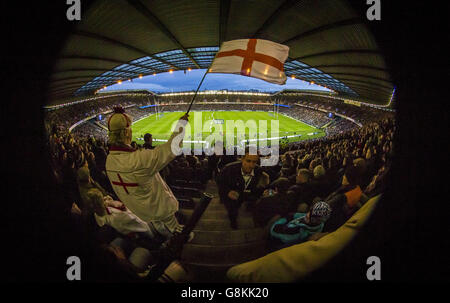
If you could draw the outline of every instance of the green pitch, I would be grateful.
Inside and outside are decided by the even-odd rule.
[[[244,124],[251,125],[255,125],[257,130],[253,132],[247,128],[242,133],[238,128],[234,128],[235,145],[237,142],[236,137],[244,138],[256,142],[261,125],[266,121],[267,128],[266,137],[271,138],[274,133],[276,137],[280,137],[280,142],[285,143],[320,137],[325,135],[324,131],[308,125],[304,123],[283,115],[260,111],[259,112],[239,111],[206,111],[198,112],[192,111],[189,118],[190,132],[188,128],[183,142],[197,140],[201,137],[203,140],[211,135],[211,131],[223,135],[223,141],[226,142],[227,121],[233,121],[237,124],[239,120]],[[165,142],[157,140],[167,140],[170,136],[177,121],[185,113],[179,112],[165,112],[157,115],[153,114],[145,118],[135,122],[132,126],[133,134],[133,140],[140,144],[144,144],[143,137],[145,133],[151,133],[154,139],[153,144],[157,145]],[[279,124],[278,131],[273,133],[271,127],[271,120],[278,120]]]

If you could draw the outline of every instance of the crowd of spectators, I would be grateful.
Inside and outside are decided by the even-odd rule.
[[[348,116],[361,124],[365,124],[371,121],[376,121],[389,114],[380,110],[365,106],[359,107],[323,97],[308,96],[301,98],[285,95],[277,98],[265,96],[206,95],[208,96],[198,96],[197,102],[193,105],[192,110],[243,110],[242,104],[223,104],[224,102],[237,103],[235,102],[245,103],[244,110],[274,111],[273,103],[290,105],[290,108],[278,107],[276,110],[295,119],[299,120],[316,127],[320,127],[333,120],[327,116],[331,112]],[[120,96],[112,94],[110,96],[75,104],[46,112],[47,130],[56,127],[62,130],[67,129],[76,123],[88,117],[95,117],[99,114],[106,114],[103,120],[99,121],[104,127],[110,112],[114,106],[120,105],[127,108],[135,121],[150,114],[155,113],[156,107],[141,109],[139,107],[152,104],[156,101],[159,105],[157,108],[158,112],[173,111],[183,111],[192,96],[151,96],[143,94]],[[348,130],[356,126],[351,123],[340,122],[330,129],[331,134]],[[81,135],[86,135],[89,131],[88,127],[90,126],[95,136],[105,138],[105,134],[101,135],[101,130],[88,123],[81,131]]]
[[[145,105],[149,103],[149,97],[145,95],[141,95],[135,96],[131,95],[125,97],[112,95],[110,96],[78,103],[52,110],[47,110],[45,121],[49,128],[58,127],[61,131],[69,128],[76,123],[86,118],[106,112],[112,111],[113,107],[116,106],[128,107],[134,104],[139,105]]]
[[[332,119],[328,117],[326,113],[308,108],[299,106],[291,106],[291,108],[279,107],[278,112],[285,115],[301,121],[307,124],[315,127],[320,128],[332,120]]]
[[[393,155],[393,137],[395,130],[394,120],[387,118],[376,123],[372,122],[360,128],[336,135],[313,140],[296,143],[285,150],[281,149],[282,156],[278,166],[265,168],[270,176],[271,183],[258,202],[253,213],[255,221],[259,226],[272,228],[271,233],[271,239],[279,237],[284,242],[276,241],[272,248],[279,248],[305,241],[310,238],[316,240],[327,233],[335,231],[340,226],[369,199],[384,192],[387,185],[387,176],[390,168]],[[304,217],[318,202],[326,202],[330,207],[332,211],[324,220],[321,229],[313,234],[307,232],[299,226],[299,219]],[[274,224],[282,224],[283,226],[273,231]],[[307,228],[311,232],[311,225]]]
[[[73,129],[71,133],[76,137],[79,138],[87,137],[91,136],[95,138],[103,141],[107,140],[107,133],[105,130],[105,125],[102,123],[100,123],[104,121],[98,121],[92,120],[81,124]]]
[[[165,257],[162,253],[168,246],[158,242],[143,228],[145,224],[122,205],[114,191],[106,174],[106,159],[111,147],[106,140],[97,139],[92,136],[84,136],[66,131],[55,130],[50,132],[48,139],[48,145],[54,176],[63,194],[62,207],[89,240],[92,256],[101,268],[100,273],[96,278],[107,281],[112,280],[138,281],[144,278],[148,279],[149,271],[149,266],[156,264]],[[207,156],[181,155],[160,171],[160,175],[165,179],[168,184],[177,184],[180,180],[188,183],[197,181],[197,184],[204,185],[210,177],[208,160]],[[184,269],[174,261],[163,276],[169,275],[172,280]],[[132,142],[133,146],[138,149],[153,148],[149,145],[142,146]],[[132,231],[137,228],[143,232]],[[127,224],[117,222],[124,222],[124,216]]]
[[[225,103],[245,103],[245,110],[254,110],[273,111],[273,103],[290,105],[292,108],[279,107],[279,112],[314,126],[319,127],[329,122],[328,113],[331,112],[347,116],[362,124],[379,120],[386,116],[393,117],[394,114],[363,105],[360,107],[348,104],[341,101],[319,96],[291,96],[287,94],[282,94],[275,96],[229,95],[197,95],[197,102],[193,104],[192,110],[243,110],[242,104],[222,104]],[[114,106],[130,107],[131,113],[135,120],[155,112],[155,108],[151,107],[144,109],[139,109],[140,106],[153,104],[158,102],[158,112],[171,111],[183,111],[191,99],[191,95],[181,96],[153,96],[142,94],[119,96],[110,93],[110,96],[66,106],[46,113],[47,128],[58,127],[63,130],[88,117],[110,112]],[[347,130],[351,124],[346,123],[341,130]],[[105,125],[104,118],[101,123]],[[207,102],[212,104],[203,104]]]
[[[333,120],[323,112],[304,107],[294,105],[289,109],[281,107],[279,112],[301,120],[311,125],[319,127],[331,122],[327,137],[293,143],[280,147],[280,159],[277,165],[263,168],[270,181],[250,210],[257,226],[269,228],[268,237],[278,243],[272,243],[272,249],[277,249],[303,241],[314,240],[327,233],[332,232],[340,226],[360,207],[369,199],[385,191],[393,153],[393,140],[395,129],[393,115],[379,111],[369,118],[370,114],[359,115],[363,108],[353,107],[343,109],[350,115],[357,115],[362,127],[342,118]],[[107,111],[116,105],[129,106],[127,112],[136,120],[155,111],[154,108],[139,109],[139,106],[149,104],[148,98],[138,97],[132,100],[112,97],[97,103],[92,101],[51,111],[47,115],[48,144],[55,177],[63,188],[65,205],[68,212],[77,213],[83,212],[83,199],[80,195],[78,173],[83,167],[87,167],[92,180],[104,190],[104,195],[117,199],[105,172],[106,158],[109,152],[106,132],[92,121],[80,125],[72,132],[67,131],[69,127],[85,117]],[[208,156],[202,155],[180,155],[159,173],[169,185],[176,184],[176,180],[195,180],[202,184],[215,179],[223,167],[239,159],[235,155]],[[119,242],[117,232],[114,237],[101,242],[100,254],[107,255],[120,263],[127,263],[126,268],[136,274],[142,273],[146,269],[140,265],[140,270],[136,272],[136,264],[141,264],[143,258],[135,255],[132,250],[125,256],[112,241]],[[193,110],[242,110],[242,105],[232,104],[194,104]],[[160,106],[161,111],[172,111],[185,110],[185,103]],[[316,204],[325,202],[332,210],[316,222],[311,218],[324,213],[324,204]],[[272,110],[274,105],[254,105],[246,108],[250,110],[258,110],[263,107]],[[305,228],[310,231],[299,237],[285,237],[281,235],[298,233]],[[133,147],[138,148],[145,148],[133,141]],[[129,264],[131,259],[138,260],[134,266]],[[144,254],[146,259],[152,259],[148,254]],[[305,105],[313,105],[304,101]]]
[[[132,105],[126,109],[127,113],[128,114],[133,117],[133,122],[140,120],[140,119],[145,117],[152,113],[154,113],[154,108],[152,112],[152,110],[148,108],[142,108],[144,109],[138,108],[141,106],[139,105]],[[109,118],[112,114],[112,112],[105,115],[102,120],[98,121],[98,122],[106,128],[107,128],[107,122]]]
[[[347,119],[343,119],[339,117],[336,117],[333,122],[326,127],[326,131],[328,136],[346,132],[354,128],[355,128],[355,124]]]
[[[363,124],[373,121],[377,121],[387,116],[393,117],[392,113],[364,105],[358,106],[347,104],[341,101],[321,96],[305,96],[300,98],[296,96],[283,95],[278,98],[280,98],[279,103],[284,104],[297,104],[317,110],[321,110],[327,112],[344,115],[353,119]]]
[[[315,127],[320,128],[331,122],[326,129],[328,135],[331,135],[344,132],[356,127],[355,123],[343,118],[337,116],[333,118],[328,117],[324,112],[314,110],[309,108],[297,106],[290,107],[292,108],[279,107],[279,113],[301,121]],[[106,125],[111,113],[105,115],[102,120],[98,121],[95,119],[85,122],[74,128],[73,132],[79,136],[87,136],[91,135],[104,140],[106,139]],[[218,109],[226,111],[242,110],[242,106],[234,104],[222,104],[218,105],[210,104],[197,104],[193,106],[193,110],[213,111]],[[127,107],[127,113],[131,115],[134,121],[138,120],[156,112],[155,106],[142,109],[136,106]],[[163,113],[173,111],[183,111],[187,105],[184,103],[178,105],[174,104],[158,106],[158,111]],[[268,111],[273,109],[273,105],[246,105],[244,109],[253,111],[258,110]],[[100,123],[104,127],[98,127]]]
[[[219,103],[219,102],[244,103],[274,103],[270,100],[270,96],[252,95],[247,94],[237,95],[232,94],[226,95],[213,94],[211,95],[201,95],[201,94],[196,97],[196,102]],[[172,96],[155,96],[158,103],[170,104],[185,103],[189,100],[190,101],[193,95],[179,96]]]

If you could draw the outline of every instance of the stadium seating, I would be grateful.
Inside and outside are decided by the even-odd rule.
[[[364,225],[376,206],[380,196],[371,199],[342,226],[334,232],[328,234],[316,241],[309,241],[282,249],[255,260],[238,265],[228,269],[227,276],[232,282],[260,283],[287,283],[296,282],[303,278],[324,264],[345,247]]]
[[[268,236],[267,227],[256,227],[252,213],[241,207],[238,216],[238,230],[231,230],[225,207],[217,197],[217,185],[214,178],[219,161],[203,154],[198,156],[179,156],[160,172],[178,199],[183,221],[189,218],[198,202],[202,190],[216,195],[195,228],[195,239],[184,247],[180,262],[188,271],[195,282],[227,281],[227,277],[236,282],[296,281],[318,267],[352,237],[362,225],[378,199],[373,198],[383,192],[393,153],[393,140],[395,125],[392,113],[365,106],[358,107],[322,97],[309,96],[302,98],[286,95],[278,95],[277,103],[289,104],[291,108],[279,107],[279,112],[316,127],[324,127],[327,135],[321,138],[284,144],[280,146],[281,159],[279,165],[263,168],[273,181],[280,177],[288,178],[294,186],[298,169],[304,168],[310,170],[311,163],[323,166],[330,181],[324,190],[316,192],[316,197],[323,199],[341,183],[343,169],[357,160],[363,159],[362,171],[364,180],[361,184],[361,189],[371,200],[361,208],[340,228],[317,241],[309,241],[268,254]],[[91,157],[89,167],[99,171],[95,176],[100,183],[105,159],[108,152],[106,122],[113,107],[119,105],[124,106],[135,121],[154,113],[155,107],[139,108],[151,103],[145,94],[131,97],[116,96],[76,104],[49,111],[46,116],[47,143],[54,171],[65,190],[66,205],[80,204],[74,173],[83,158]],[[201,98],[191,109],[208,111],[223,110],[243,110],[274,111],[273,100],[269,97],[253,96],[249,97],[214,95]],[[159,112],[184,111],[190,98],[156,96]],[[357,124],[340,116],[328,117],[327,112],[333,112],[355,119]],[[307,251],[318,248],[325,253],[313,258]],[[90,117],[94,117],[78,125],[69,132],[69,128],[78,122]],[[107,182],[101,185],[113,195],[115,195]],[[106,117],[101,122],[94,119],[101,113]]]

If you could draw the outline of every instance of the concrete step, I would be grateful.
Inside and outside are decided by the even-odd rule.
[[[228,220],[228,213],[226,209],[224,207],[215,209],[213,208],[210,209],[208,205],[208,208],[205,210],[200,219],[200,221],[203,219],[221,219]],[[245,210],[245,207],[241,207],[238,211],[238,219],[239,217],[246,218],[251,218],[252,220],[252,213]],[[180,211],[188,220],[194,211],[194,209],[180,209]]]
[[[231,229],[227,211],[224,204],[220,203],[217,186],[213,181],[209,181],[207,185],[206,192],[212,193],[216,196],[213,198],[194,229],[195,236],[193,240],[185,245],[182,252],[181,261],[191,277],[190,281],[197,282],[211,283],[218,282],[230,282],[226,277],[226,273],[229,268],[235,265],[258,258],[266,254],[266,247],[267,231],[262,228],[256,228],[253,221],[252,214],[246,210],[246,206],[245,202],[239,209],[237,218],[238,230]],[[194,210],[190,204],[191,209],[185,208],[180,208],[180,211],[184,216],[187,221],[192,214]],[[193,198],[196,207],[201,199]]]
[[[208,209],[213,209],[211,208],[218,209],[224,209],[224,207],[223,203],[220,202],[220,199],[217,194],[217,196],[214,196],[214,197],[210,202],[208,206]],[[200,198],[192,198],[196,205],[198,205],[200,201]]]
[[[213,194],[218,194],[218,187],[214,180],[209,180],[206,185],[205,190],[207,192]]]
[[[215,196],[211,201],[209,204],[207,209],[225,209],[225,208],[224,204],[220,202],[220,198],[217,196]],[[193,198],[193,200],[196,204],[197,205],[199,204],[200,200],[199,198]]]
[[[179,203],[179,208],[182,209],[194,209],[197,204],[199,204],[195,202],[195,201],[187,199],[180,199],[178,196],[177,199]]]
[[[197,224],[195,228],[196,230],[215,231],[231,231],[230,224],[228,214],[223,204],[213,199],[208,207],[205,211]],[[237,220],[238,229],[251,229],[255,227],[254,220],[253,222],[252,214],[245,209],[245,205],[243,205],[239,208]],[[183,215],[184,219],[183,222],[186,222],[191,216],[194,210],[192,209],[186,209],[180,208],[179,212]]]
[[[215,231],[194,229],[195,236],[191,243],[193,244],[212,245],[235,245],[249,242],[253,242],[267,239],[266,231],[262,228],[254,228],[252,229],[243,229],[227,231]]]
[[[266,241],[257,241],[255,242],[251,242],[233,245],[222,245],[218,246],[194,244],[189,243],[184,246],[181,257],[181,261],[187,263],[226,265],[231,264],[238,264],[258,258],[266,254]]]
[[[183,266],[187,271],[190,278],[189,281],[196,283],[229,283],[231,282],[226,276],[227,270],[236,264],[225,264],[221,265],[213,264],[206,264],[198,263],[192,262],[194,263],[183,263]]]
[[[225,205],[221,202],[219,197],[214,197],[211,201],[208,207],[208,209],[225,209]],[[248,204],[249,203],[245,201],[241,204],[240,209],[246,209]]]
[[[230,231],[234,230],[230,227],[230,223],[228,218],[222,219],[206,219],[202,218],[197,224],[195,228],[198,230],[198,229],[202,230],[217,231]],[[246,218],[238,217],[237,221],[238,229],[236,230],[243,229],[250,229],[256,227],[252,218]]]

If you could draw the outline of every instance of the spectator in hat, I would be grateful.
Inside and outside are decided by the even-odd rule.
[[[172,237],[181,227],[175,215],[179,208],[179,204],[176,198],[159,173],[159,171],[171,162],[181,152],[182,140],[184,136],[184,128],[187,123],[188,115],[184,115],[179,121],[174,132],[167,142],[156,147],[152,150],[146,149],[137,150],[131,147],[132,131],[131,127],[132,119],[122,108],[114,108],[114,114],[110,116],[108,123],[110,150],[106,163],[106,169],[108,177],[117,196],[126,206],[133,213],[143,221],[153,226],[159,234],[167,239]]]
[[[300,243],[308,239],[313,234],[322,232],[324,225],[331,213],[331,208],[326,202],[321,201],[316,203],[315,203],[307,213],[294,213],[279,219],[273,224],[270,230],[270,234],[276,249]]]

